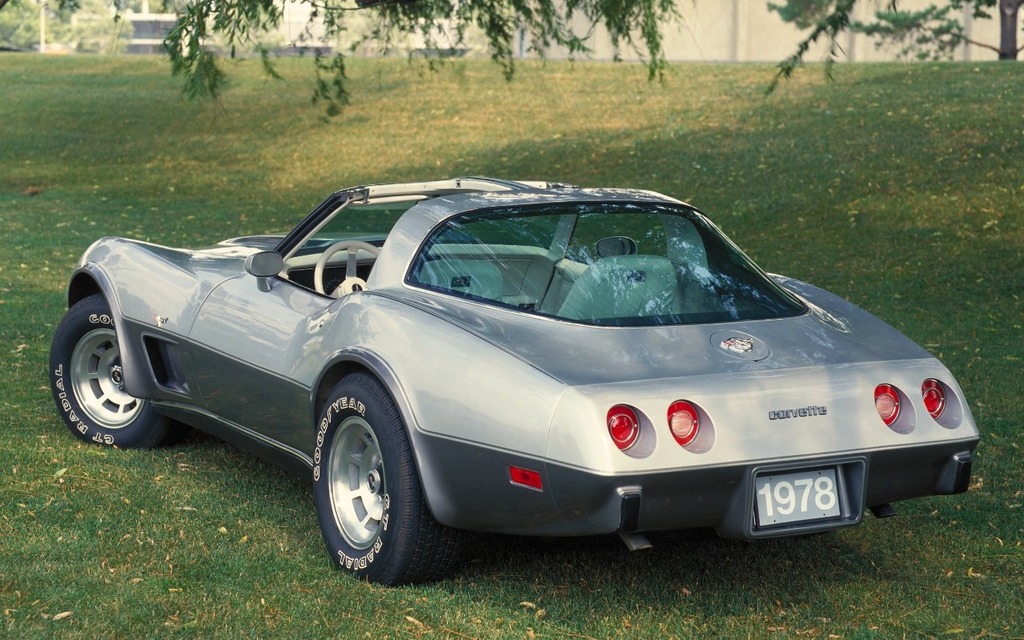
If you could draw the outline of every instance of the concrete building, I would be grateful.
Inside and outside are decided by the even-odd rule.
[[[663,27],[665,55],[669,61],[746,62],[777,62],[792,54],[806,33],[783,21],[777,13],[769,10],[767,0],[676,0],[681,20]],[[317,47],[328,48],[336,44],[347,48],[347,42],[334,43],[324,39],[322,30],[316,25],[308,29],[309,6],[298,2],[287,2],[281,29],[265,38],[267,45],[281,53]],[[174,14],[150,14],[146,2],[141,13],[128,13],[126,17],[135,27],[135,35],[129,47],[130,52],[159,52],[164,33],[174,24]],[[893,60],[897,58],[899,47],[878,48],[874,40],[864,35],[846,33],[841,36],[839,60],[852,62]],[[999,41],[999,20],[976,20],[968,7],[962,10],[961,19],[972,39],[997,46]],[[639,58],[636,52],[625,50],[616,51],[606,31],[597,28],[591,41],[592,59],[609,60],[617,56],[626,60]],[[860,0],[855,7],[853,19],[868,23],[886,3],[881,0]],[[351,12],[347,20],[350,34],[366,33],[375,13],[371,10]],[[997,57],[993,51],[974,45],[964,45],[954,54],[958,60],[992,60]],[[467,43],[458,46],[461,53],[488,55],[483,37],[470,33]],[[418,38],[412,38],[387,53],[402,55],[423,50],[425,44]],[[924,9],[939,0],[899,0],[900,9],[909,11]],[[825,43],[818,43],[804,59],[809,62],[826,58],[828,52]],[[525,35],[518,44],[519,57],[534,57]],[[567,52],[555,49],[544,52],[548,59],[565,59]],[[379,55],[381,51],[363,46],[357,55]],[[578,26],[581,33],[588,31],[590,26],[581,22]]]
[[[678,0],[676,4],[683,20],[663,28],[665,55],[670,61],[777,62],[792,54],[807,33],[783,21],[777,12],[769,10],[767,0]],[[847,32],[840,37],[840,61],[891,61],[897,58],[899,48],[894,46],[878,48],[873,38]],[[971,39],[996,46],[999,42],[999,20],[975,20],[969,7],[964,7],[960,17]],[[853,21],[872,22],[876,11],[883,10],[887,3],[880,0],[861,0],[854,7]],[[959,60],[995,60],[996,52],[974,45],[960,46],[954,57]],[[593,44],[595,59],[611,59],[616,53],[606,32],[598,29]],[[941,0],[899,0],[899,9],[905,11],[921,10],[931,5],[942,5]],[[829,54],[823,42],[809,51],[805,61],[823,60]],[[636,55],[629,51],[619,51],[622,59],[635,59]],[[564,57],[564,52],[549,52],[548,58]]]

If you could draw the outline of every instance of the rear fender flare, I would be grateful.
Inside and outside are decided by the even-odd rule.
[[[320,413],[330,391],[348,373],[361,370],[372,374],[384,385],[399,411],[412,447],[414,461],[426,501],[434,518],[443,524],[449,524],[444,517],[453,503],[442,477],[432,471],[433,467],[424,456],[425,447],[420,445],[425,436],[419,426],[406,393],[396,375],[383,358],[369,350],[354,348],[341,351],[329,358],[311,388],[311,409],[310,422],[314,427],[315,434]]]

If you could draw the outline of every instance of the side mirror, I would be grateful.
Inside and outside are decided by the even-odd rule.
[[[267,292],[271,290],[269,278],[279,274],[284,267],[283,257],[278,253],[274,251],[263,251],[251,255],[246,258],[244,265],[245,271],[249,274],[257,278],[257,285],[260,291]]]

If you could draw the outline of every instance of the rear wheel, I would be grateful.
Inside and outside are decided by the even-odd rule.
[[[387,391],[375,377],[365,373],[355,373],[344,378],[334,389],[320,419],[314,456],[314,494],[320,527],[331,558],[339,567],[371,582],[390,585],[426,582],[444,577],[456,561],[459,532],[439,524],[432,516],[425,501],[403,421]]]
[[[73,305],[58,325],[51,348],[50,361],[50,375],[51,389],[60,414],[69,430],[77,437],[85,441],[128,448],[147,448],[170,443],[180,438],[187,431],[185,427],[157,413],[147,401],[133,397],[125,389],[120,347],[109,305],[101,294],[95,294]]]

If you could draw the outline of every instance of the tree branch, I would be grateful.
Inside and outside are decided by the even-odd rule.
[[[992,45],[980,42],[966,37],[960,36],[960,40],[967,43],[978,47],[992,51],[999,55],[1000,49]],[[1018,49],[1019,53],[1024,47],[1022,49]]]
[[[818,41],[823,36],[829,40],[830,46],[829,56],[826,61],[826,76],[831,77],[831,69],[834,64],[838,46],[836,41],[839,34],[850,27],[850,14],[857,0],[838,0],[832,12],[820,19],[809,35],[798,44],[796,52],[778,64],[777,72],[767,90],[769,94],[773,92],[781,79],[789,79],[798,66],[803,65],[803,59],[812,44]],[[895,0],[892,0],[892,6],[895,6]]]

